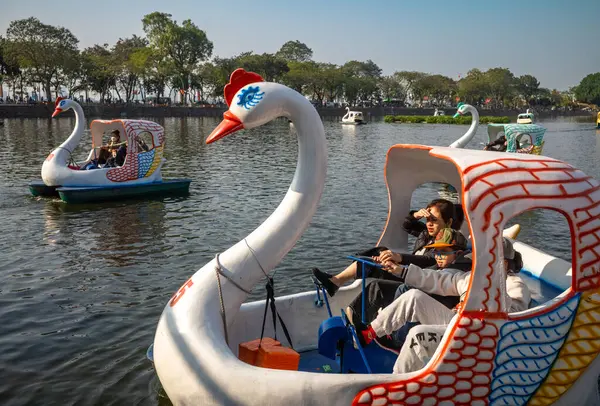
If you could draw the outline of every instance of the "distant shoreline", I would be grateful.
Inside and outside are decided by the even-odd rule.
[[[132,104],[128,105],[109,105],[91,104],[82,106],[86,117],[109,119],[151,117],[221,117],[227,107],[195,107],[173,106],[153,106]],[[38,104],[34,105],[20,104],[0,104],[0,118],[50,118],[54,110],[54,104]],[[410,115],[433,116],[435,108],[380,107],[372,107],[370,108],[352,108],[352,110],[362,111],[366,117],[382,117],[386,115]],[[593,117],[595,113],[581,110],[569,111],[556,110],[552,111],[536,111],[537,118],[574,117]],[[515,117],[524,111],[515,109],[501,110],[483,110],[479,113],[488,116],[502,116]],[[316,108],[322,117],[342,117],[346,112],[346,108]],[[446,115],[451,115],[455,112],[455,108],[445,108]],[[72,112],[68,112],[64,115],[72,115]]]

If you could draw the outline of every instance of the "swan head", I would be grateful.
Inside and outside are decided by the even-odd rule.
[[[59,114],[67,110],[74,108],[74,103],[72,100],[60,97],[59,96],[56,100],[55,105],[55,110],[52,115],[52,117],[56,117]]]
[[[229,110],[223,114],[223,120],[213,131],[206,140],[207,145],[226,136],[242,129],[251,129],[262,125],[282,115],[282,106],[286,95],[290,90],[286,87],[275,83],[267,82],[259,75],[240,68],[231,73],[230,81],[225,87],[224,91]]]
[[[457,118],[460,116],[467,114],[469,109],[470,105],[466,104],[461,102],[462,103],[458,103],[457,107],[457,111],[453,118]]]

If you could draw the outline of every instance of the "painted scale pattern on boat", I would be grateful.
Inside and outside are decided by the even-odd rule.
[[[573,247],[572,296],[567,295],[558,303],[520,320],[524,322],[551,314],[560,306],[567,313],[574,293],[598,289],[600,284],[600,183],[570,165],[550,158],[525,156],[521,158],[498,158],[461,168],[467,212],[471,224],[482,224],[481,229],[473,229],[475,241],[486,240],[489,249],[477,255],[478,262],[471,288],[484,294],[469,294],[465,308],[459,316],[459,328],[455,326],[449,331],[445,349],[418,375],[407,380],[376,385],[359,392],[354,399],[353,405],[416,404],[489,404],[492,397],[492,379],[498,376],[496,371],[507,366],[501,359],[496,360],[497,343],[501,342],[497,332],[506,324],[514,321],[503,310],[507,305],[502,303],[504,289],[498,279],[501,272],[494,272],[500,261],[496,260],[497,242],[505,215],[513,217],[528,208],[543,207],[560,211],[567,219],[571,227],[571,243]],[[584,357],[588,364],[600,353],[595,345],[588,342],[578,350],[570,342],[596,328],[600,315],[595,310],[577,315],[571,331],[544,383],[531,399],[531,404],[539,404],[540,393],[554,390],[546,383],[552,380],[566,384],[569,373],[579,375],[583,370],[582,361],[575,357]],[[590,325],[577,334],[575,325],[581,316]],[[478,332],[484,324],[486,335],[477,340],[468,328],[474,327]],[[462,392],[461,388],[469,388],[470,393]],[[504,386],[498,381],[494,389]],[[444,152],[448,157],[453,153]]]
[[[544,383],[530,400],[529,405],[536,406],[544,406],[552,404],[564,394],[580,376],[600,352],[600,290],[583,293],[573,324],[565,343],[559,352],[558,357]]]
[[[142,152],[138,154],[139,163],[138,174],[138,178],[149,177],[158,167],[162,158],[163,152],[163,147],[161,146],[155,148],[150,151],[146,152]]]
[[[149,132],[153,134],[158,133],[158,144],[152,151],[152,160],[146,171],[143,166],[147,164],[144,153],[140,153],[137,143],[130,143],[131,153],[128,153],[126,162],[124,166],[112,169],[107,172],[107,178],[114,182],[122,182],[150,176],[156,169],[162,160],[164,144],[164,131],[161,126],[155,123],[147,121],[128,121],[124,124],[128,140],[134,139],[137,133],[145,131]]]
[[[571,226],[571,242],[574,253],[573,259],[572,288],[577,292],[600,287],[600,198],[600,183],[572,166],[563,162],[544,157],[530,159],[512,158],[495,159],[474,165],[464,170],[465,192],[469,193],[469,214],[472,222],[482,224],[481,230],[475,230],[486,239],[489,232],[492,237],[501,233],[500,227],[505,213],[509,216],[517,215],[525,209],[539,207],[558,210],[564,215]],[[491,281],[493,276],[492,261],[485,267],[478,268],[477,272],[482,271],[486,282],[483,287],[484,298],[480,308],[478,303],[475,308],[495,312],[500,310],[500,283],[492,287]],[[489,254],[495,256],[496,238],[492,238],[488,245],[490,249]],[[477,217],[481,216],[483,220],[473,217],[475,212]]]
[[[551,312],[530,318],[505,323],[500,329],[500,335],[494,363],[493,379],[491,384],[490,405],[525,405],[532,395],[546,378],[568,334],[576,312],[579,301],[579,293],[566,302],[562,304]]]
[[[434,368],[427,370],[422,374],[408,381],[379,385],[361,391],[355,398],[354,405],[371,405],[376,406],[392,404],[405,405],[448,405],[461,404],[477,406],[486,405],[488,396],[490,392],[491,373],[497,344],[498,330],[494,322],[462,316],[461,315],[450,335],[452,337],[448,348]]]

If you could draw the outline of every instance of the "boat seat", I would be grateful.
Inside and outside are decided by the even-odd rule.
[[[375,340],[362,349],[369,364],[370,372],[367,368],[358,348],[356,347],[345,318],[337,316],[324,320],[319,327],[318,350],[319,354],[335,361],[339,364],[341,373],[391,373],[399,351],[391,349],[382,346]]]
[[[349,336],[347,328],[341,317],[336,316],[327,319],[322,322],[319,328],[318,343],[318,353],[333,360],[336,360],[338,350],[339,342],[348,340]]]

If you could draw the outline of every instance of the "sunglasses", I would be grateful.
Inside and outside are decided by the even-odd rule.
[[[437,251],[433,251],[434,257],[437,258],[444,259],[451,255],[455,254],[461,251],[458,250],[454,251],[439,251],[435,250]]]

